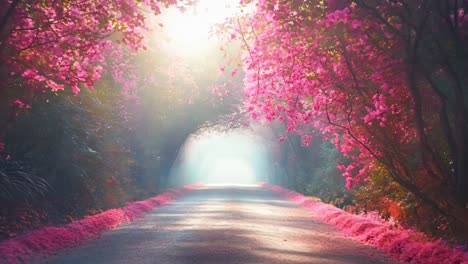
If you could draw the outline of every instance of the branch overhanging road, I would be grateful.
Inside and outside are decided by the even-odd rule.
[[[205,186],[194,191],[170,205],[151,211],[141,219],[105,233],[100,239],[89,242],[79,247],[64,251],[57,255],[37,262],[40,263],[63,264],[100,263],[125,264],[129,263],[156,264],[214,263],[230,264],[235,263],[321,263],[371,264],[378,263],[394,263],[388,256],[373,247],[361,244],[342,235],[331,226],[311,220],[307,211],[260,187],[221,186]]]

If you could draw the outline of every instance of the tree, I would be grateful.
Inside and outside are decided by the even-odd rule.
[[[467,46],[466,4],[461,1],[356,1],[344,6],[337,5],[332,1],[275,1],[263,0],[258,2],[256,12],[250,19],[234,26],[244,42],[246,53],[244,61],[246,98],[245,103],[253,118],[285,121],[288,132],[295,132],[302,136],[305,144],[309,142],[313,130],[318,130],[324,138],[330,140],[343,155],[353,161],[349,164],[340,166],[349,188],[362,182],[378,166],[383,166],[394,181],[428,205],[466,225],[468,217],[465,207],[468,201],[466,149],[467,144],[466,91],[468,80],[464,74],[468,61],[463,47]]]
[[[162,7],[176,4],[176,0],[167,0],[155,1],[151,0],[135,1],[116,0],[108,1],[51,1],[41,0],[27,1],[15,0],[11,1],[4,0],[0,2],[1,15],[0,24],[0,72],[2,79],[0,86],[0,96],[3,105],[0,130],[3,134],[6,127],[11,120],[6,117],[11,110],[7,108],[13,101],[19,99],[26,103],[30,102],[34,93],[46,89],[54,91],[70,89],[77,94],[83,86],[92,89],[94,82],[100,79],[106,66],[116,75],[126,66],[120,61],[112,63],[105,56],[110,54],[118,58],[121,51],[120,42],[134,51],[144,48],[143,39],[143,33],[145,29],[145,19],[148,13],[144,8],[149,7],[150,12],[156,15],[160,13]]]

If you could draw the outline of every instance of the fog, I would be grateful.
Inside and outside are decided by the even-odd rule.
[[[263,141],[247,130],[242,130],[225,133],[213,133],[189,137],[180,152],[179,157],[173,167],[171,175],[171,180],[179,182],[202,182],[206,184],[252,184],[265,179],[265,172],[268,171],[268,153]]]

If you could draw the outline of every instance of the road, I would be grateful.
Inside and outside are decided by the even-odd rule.
[[[141,219],[107,232],[99,239],[39,261],[36,263],[65,264],[99,263],[126,264],[130,263],[155,264],[213,263],[220,264],[245,263],[321,263],[354,263],[358,264],[393,263],[386,255],[374,248],[356,242],[343,236],[331,226],[312,221],[307,211],[260,187],[222,186],[206,186],[193,191],[170,205],[154,210]]]

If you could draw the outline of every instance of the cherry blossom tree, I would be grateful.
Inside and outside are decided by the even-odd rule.
[[[123,52],[126,49],[133,51],[144,49],[143,34],[146,29],[145,20],[148,15],[158,15],[163,7],[178,4],[176,0],[145,0],[141,1],[129,0],[94,1],[55,1],[35,0],[31,1],[11,0],[1,0],[0,5],[1,14],[0,25],[0,73],[3,79],[0,84],[2,103],[2,114],[11,116],[15,107],[23,107],[37,91],[48,90],[55,91],[70,89],[77,94],[84,86],[93,89],[94,82],[100,79],[105,69],[109,70],[113,75],[115,80],[123,82],[131,82],[131,78],[124,78],[122,72],[131,70],[126,68]],[[2,124],[0,129],[4,132],[6,124]],[[6,121],[12,117],[1,119]]]
[[[365,182],[370,172],[383,165],[390,177],[408,191],[443,214],[452,216],[465,224],[468,217],[465,207],[468,201],[467,169],[468,147],[467,85],[466,68],[468,61],[465,47],[467,46],[466,1],[345,1],[305,1],[259,0],[256,5],[256,12],[249,18],[232,22],[231,27],[243,43],[246,51],[243,60],[245,75],[245,106],[253,118],[263,121],[281,120],[287,125],[287,133],[295,132],[302,136],[303,145],[310,145],[312,131],[318,131],[352,162],[338,165],[350,188]]]

